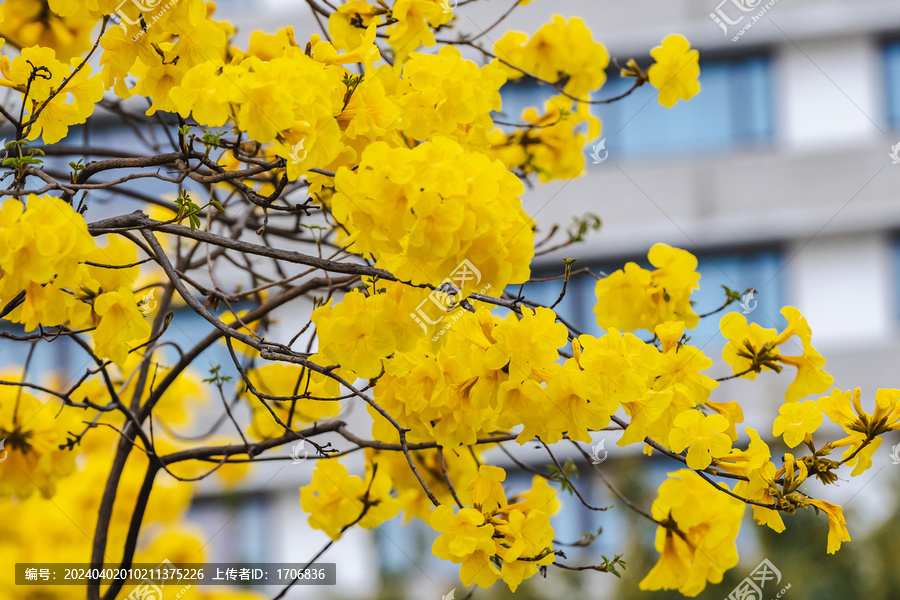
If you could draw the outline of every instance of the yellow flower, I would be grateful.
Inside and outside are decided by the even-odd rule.
[[[0,298],[6,303],[22,291],[26,292],[24,302],[4,318],[11,321],[23,323],[29,332],[39,325],[54,326],[70,322],[77,328],[92,327],[89,302],[73,294],[85,283],[90,273],[81,263],[93,256],[96,248],[82,216],[63,200],[57,197],[28,195],[27,207],[19,200],[6,200],[0,210]]]
[[[686,326],[680,321],[670,321],[657,326],[655,330],[660,341],[662,350],[660,367],[648,375],[647,386],[658,394],[669,392],[671,396],[666,405],[658,406],[664,412],[655,414],[645,408],[640,408],[620,443],[627,438],[635,442],[642,441],[644,436],[665,440],[668,436],[672,420],[679,414],[699,404],[706,403],[709,408],[739,422],[743,420],[739,407],[723,406],[716,403],[707,403],[711,390],[718,386],[717,381],[699,372],[712,367],[712,360],[699,349],[681,341]],[[737,439],[732,426],[727,430],[732,439]],[[635,428],[639,422],[646,422],[646,428]],[[632,428],[639,429],[632,434]],[[656,401],[665,396],[659,396]]]
[[[96,295],[106,291],[112,291],[118,288],[131,288],[139,275],[140,267],[116,268],[101,267],[86,264],[82,266],[87,272],[85,279],[81,284],[82,289],[87,288]],[[106,245],[96,247],[86,258],[84,262],[91,262],[101,265],[120,266],[133,264],[137,262],[137,247],[125,238],[115,235],[105,235]]]
[[[494,528],[480,511],[472,508],[462,508],[455,514],[451,506],[445,504],[435,508],[429,521],[433,529],[442,534],[433,542],[432,549],[435,556],[461,565],[460,576],[463,584],[467,586],[473,583],[485,588],[493,584],[501,574],[489,559],[496,553],[496,543],[494,539]]]
[[[229,117],[229,108],[223,88],[228,84],[221,83],[219,69],[213,62],[204,62],[195,66],[185,73],[179,84],[173,87],[169,93],[180,115],[185,118],[192,114],[199,125],[210,127],[218,127],[223,125]]]
[[[599,89],[606,82],[606,69],[609,63],[609,56],[605,47],[593,40],[592,35],[582,19],[573,16],[568,22],[561,16],[555,15],[552,23],[544,24],[530,39],[522,32],[509,32],[499,39],[494,48],[494,54],[500,59],[517,67],[502,66],[512,80],[523,77],[522,70],[550,82],[565,81],[563,91],[580,98],[586,98],[589,92]]]
[[[493,63],[480,67],[471,60],[464,60],[459,50],[453,46],[445,46],[435,55],[414,52],[403,66],[401,82],[397,92],[397,105],[400,110],[399,128],[414,139],[426,140],[438,135],[453,137],[461,144],[474,150],[484,150],[487,146],[487,133],[494,127],[490,112],[501,109],[500,87],[506,82],[506,76],[497,64]]]
[[[485,465],[479,468],[478,475],[468,487],[474,508],[462,508],[455,514],[450,506],[445,504],[436,508],[431,514],[431,526],[441,534],[432,545],[435,556],[460,564],[460,578],[465,585],[476,584],[482,587],[489,587],[501,576],[512,592],[526,579],[538,573],[540,567],[553,563],[555,556],[553,549],[554,532],[548,517],[560,507],[555,493],[542,478],[535,477],[531,490],[513,498],[514,504],[508,505],[501,483],[505,477],[505,472],[497,467]],[[502,563],[500,570],[494,565],[494,559]]]
[[[745,431],[751,439],[747,450],[732,449],[729,454],[719,459],[717,467],[733,474],[748,477],[751,471],[762,468],[771,456],[768,446],[754,429],[746,426]]]
[[[699,51],[690,49],[689,41],[681,35],[669,35],[663,40],[662,45],[651,50],[651,55],[656,62],[648,68],[647,75],[650,83],[659,90],[659,104],[671,108],[679,99],[687,101],[700,91],[699,74]]]
[[[392,353],[396,347],[394,337],[389,330],[379,323],[376,298],[359,292],[352,292],[345,295],[341,303],[331,306],[318,307],[313,313],[312,320],[316,325],[319,338],[319,353],[323,360],[331,364],[338,364],[363,378],[374,378],[381,372],[383,358]]]
[[[130,343],[147,338],[150,334],[150,326],[138,309],[134,295],[127,288],[104,293],[94,300],[94,311],[100,319],[93,333],[94,349],[98,356],[111,359],[118,365],[125,364],[130,348]]]
[[[733,441],[737,441],[738,438],[735,425],[744,421],[743,411],[739,404],[735,401],[723,403],[707,401],[704,405],[715,412],[722,415],[728,419],[729,423],[729,428],[726,432]]]
[[[639,584],[639,589],[650,591],[664,589],[678,589],[686,583],[689,572],[689,561],[682,556],[689,553],[685,543],[670,531],[666,531],[664,541],[660,553],[660,557],[658,561]]]
[[[69,81],[63,91],[52,97],[53,93],[82,61],[73,58],[71,66],[57,60],[53,48],[37,47],[23,48],[21,55],[10,61],[7,56],[0,57],[0,86],[11,88],[21,93],[24,99],[26,88],[28,93],[25,105],[25,115],[32,115],[40,111],[38,118],[27,130],[26,139],[32,140],[41,137],[46,144],[55,143],[66,136],[70,126],[82,123],[93,113],[95,104],[103,97],[103,87],[99,76],[90,77],[91,69],[87,64]],[[67,102],[70,95],[74,103]]]
[[[502,485],[506,477],[506,473],[502,468],[483,464],[479,469],[476,477],[467,489],[472,492],[472,501],[473,507],[484,513],[488,513],[496,509],[506,507],[507,501]]]
[[[821,425],[823,420],[822,414],[813,400],[808,402],[797,402],[783,404],[779,410],[780,415],[774,420],[773,435],[777,436],[782,435],[785,443],[792,449],[801,443]]]
[[[550,524],[549,514],[538,511],[533,511],[527,514],[519,510],[510,510],[507,520],[496,526],[496,532],[504,536],[504,542],[499,545],[498,552],[503,561],[500,575],[514,593],[522,581],[538,573],[539,567],[554,563],[555,555],[547,550],[552,549],[554,532]],[[539,560],[534,559],[541,556]]]
[[[734,312],[725,314],[720,321],[720,329],[724,337],[729,340],[722,352],[723,359],[732,367],[734,374],[749,379],[755,379],[757,373],[768,369],[781,373],[783,363],[797,368],[797,374],[786,390],[785,402],[794,402],[811,394],[824,392],[832,385],[833,377],[823,370],[826,361],[811,344],[811,329],[802,314],[795,307],[783,307],[780,313],[789,321],[787,326],[780,334],[773,329],[765,329],[754,323],[748,324],[744,315]],[[784,356],[779,346],[795,336],[799,337],[803,348],[803,354],[799,356]]]
[[[695,596],[703,590],[708,582],[721,583],[724,571],[738,564],[738,556],[735,540],[739,531],[745,505],[737,499],[715,490],[694,471],[682,470],[674,473],[660,486],[657,499],[652,506],[652,516],[667,526],[657,528],[655,547],[661,554],[660,562],[639,585],[643,590],[677,589],[684,595]]]
[[[540,307],[534,310],[523,306],[521,318],[511,317],[495,327],[491,335],[496,343],[490,347],[485,357],[488,368],[499,369],[506,368],[511,380],[522,381],[531,376],[533,370],[545,368],[559,359],[558,349],[567,343],[567,330],[565,326],[556,322],[556,316],[551,309]]]
[[[178,108],[171,94],[172,89],[182,84],[182,80],[191,65],[187,65],[184,61],[178,60],[171,43],[159,44],[161,55],[154,54],[150,61],[145,63],[139,57],[133,69],[133,74],[138,77],[138,82],[133,90],[135,94],[152,98],[151,106],[147,109],[145,114],[152,115],[159,111],[178,112]]]
[[[79,56],[90,49],[92,43],[91,32],[95,29],[101,13],[83,10],[80,6],[64,16],[48,7],[48,3],[41,0],[7,0],[0,5],[3,16],[0,34],[18,47],[25,48],[37,45],[54,50],[61,59],[66,60]],[[69,0],[65,0],[70,6],[82,3]],[[51,3],[58,8],[60,4],[60,0],[55,0]],[[114,6],[108,13],[115,12]]]
[[[337,65],[357,63],[363,64],[366,70],[371,71],[375,62],[381,60],[380,51],[374,43],[376,35],[376,25],[372,24],[367,29],[359,45],[349,52],[338,54],[337,50],[330,42],[322,41],[318,35],[314,34],[311,38],[310,44],[312,48],[312,58],[318,62],[328,65]]]
[[[75,469],[75,452],[67,449],[61,450],[60,446],[66,444],[68,431],[77,436],[80,421],[70,410],[54,400],[45,404],[15,385],[2,385],[0,389],[0,489],[0,497],[15,496],[21,500],[29,497],[37,491],[47,497],[53,496],[59,480],[72,474]],[[12,382],[21,381],[20,375],[4,372],[2,380]]]
[[[329,33],[336,48],[346,50],[359,47],[366,29],[371,23],[379,24],[383,22],[382,14],[384,9],[376,7],[363,0],[351,0],[341,5],[329,16],[328,23]],[[357,21],[360,26],[355,25]]]
[[[476,447],[472,447],[473,452],[460,453],[456,450],[446,449],[440,452],[436,449],[412,451],[411,455],[420,475],[437,498],[443,504],[453,504],[454,500],[447,482],[443,475],[443,466],[454,486],[456,495],[464,505],[472,505],[471,493],[468,489],[474,480],[479,469],[480,452]],[[366,456],[369,461],[377,461],[380,469],[386,469],[393,483],[401,509],[405,512],[406,522],[414,516],[427,522],[434,506],[424,492],[422,486],[410,467],[403,453],[367,449]]]
[[[680,452],[689,447],[687,455],[687,464],[691,469],[700,470],[707,468],[713,460],[725,456],[731,449],[731,439],[724,432],[729,428],[730,424],[724,416],[717,414],[705,416],[697,410],[687,410],[676,417],[673,422],[673,428],[669,435],[669,442],[673,451]]]
[[[587,442],[591,440],[589,430],[601,429],[609,424],[611,413],[616,409],[609,406],[612,402],[591,401],[585,377],[574,361],[568,360],[561,370],[554,369],[543,388],[534,381],[525,383],[522,388],[529,403],[518,411],[522,417],[523,430],[517,438],[518,443],[523,444],[537,436],[547,443],[556,443],[567,433],[570,439]],[[532,414],[523,414],[530,410]]]
[[[667,321],[682,322],[688,330],[696,327],[699,318],[691,308],[690,297],[693,290],[698,288],[697,259],[689,252],[662,244],[655,244],[648,253],[649,262],[657,269],[649,271],[634,263],[627,263],[623,270],[618,270],[597,282],[596,289],[597,303],[594,308],[598,324],[603,328],[613,327],[627,331],[642,329],[652,330],[658,325]]]
[[[542,183],[555,179],[570,179],[583,173],[585,164],[584,149],[587,140],[599,137],[601,130],[600,120],[591,115],[586,104],[578,103],[576,108],[572,109],[573,101],[563,96],[548,99],[543,114],[539,114],[537,108],[527,108],[520,119],[530,126],[519,129],[507,136],[498,128],[490,134],[490,155],[501,160],[512,170],[528,173],[537,173]]]
[[[846,447],[843,457],[847,464],[854,467],[851,476],[857,476],[872,466],[872,455],[881,446],[881,435],[890,431],[900,429],[900,389],[879,389],[876,393],[876,407],[872,414],[867,413],[862,409],[860,388],[845,391],[835,388],[830,395],[819,399],[817,403],[820,410],[836,424],[842,427],[848,435],[831,444],[835,447]]]
[[[308,521],[311,527],[322,530],[333,540],[341,539],[343,528],[355,523],[366,529],[371,529],[392,518],[397,514],[399,507],[398,501],[390,496],[391,482],[387,473],[368,464],[365,480],[359,477],[349,475],[347,469],[335,459],[319,459],[316,464],[311,483],[301,489],[301,506],[309,515]]]
[[[469,151],[450,138],[437,136],[412,148],[392,148],[385,142],[379,141],[367,146],[358,169],[340,167],[335,178],[336,192],[332,201],[333,214],[350,234],[343,242],[357,252],[374,255],[377,266],[387,269],[401,280],[438,286],[465,266],[473,276],[466,279],[461,289],[462,297],[481,290],[490,295],[499,295],[508,284],[527,280],[534,251],[532,221],[522,210],[520,196],[523,192],[522,182],[497,161],[492,161],[483,154]]]
[[[391,18],[398,21],[387,28],[388,42],[394,50],[398,61],[405,61],[409,54],[423,45],[429,47],[435,45],[435,39],[431,28],[440,26],[450,22],[453,13],[445,11],[439,0],[396,0],[391,10]]]
[[[825,512],[829,523],[829,529],[827,541],[827,553],[834,554],[840,549],[842,542],[847,542],[851,541],[844,516],[840,506],[821,500],[813,499],[809,499],[805,502]]]

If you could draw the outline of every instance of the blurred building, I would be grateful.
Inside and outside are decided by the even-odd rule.
[[[604,129],[587,150],[585,176],[531,188],[522,200],[543,231],[591,212],[602,218],[602,229],[583,243],[540,258],[534,265],[538,276],[562,273],[562,256],[579,257],[578,266],[609,272],[632,260],[646,265],[646,251],[658,241],[689,250],[698,256],[702,290],[694,294],[698,314],[713,311],[724,301],[723,285],[738,291],[755,290],[742,309],[763,327],[782,329],[785,322],[778,312],[784,305],[798,306],[814,330],[813,342],[828,359],[827,369],[842,389],[860,386],[870,403],[877,387],[896,387],[897,332],[900,321],[900,164],[900,156],[888,156],[900,138],[900,3],[879,1],[634,0],[630,1],[540,0],[520,9],[482,39],[488,46],[509,28],[532,33],[555,14],[581,17],[620,65],[633,56],[646,67],[649,50],[670,33],[683,33],[701,53],[701,95],[670,110],[657,105],[656,90],[647,84],[619,103],[595,107]],[[404,581],[406,598],[439,597],[436,591],[455,582],[455,571],[428,559],[431,538],[421,528],[400,526],[395,519],[373,535],[379,551],[366,561],[379,563],[384,582]],[[878,451],[873,468],[857,481],[827,490],[826,499],[845,503],[851,530],[858,537],[886,517],[896,504],[887,495],[887,482],[896,478],[887,443]],[[583,532],[605,529],[593,549],[568,553],[583,564],[635,547],[622,538],[652,540],[646,523],[631,529],[621,506],[606,514],[575,509],[554,522],[559,540],[574,541]],[[714,400],[740,400],[749,424],[771,438],[771,422],[792,374],[769,374],[753,382],[731,380],[715,392]],[[668,461],[631,462],[637,457],[616,447],[609,437],[607,472],[647,508],[664,473],[678,466]],[[298,3],[271,0],[255,3],[252,16],[237,1],[220,7],[241,15],[237,22],[244,33],[256,28],[273,29],[288,21],[307,34],[319,31]],[[559,310],[583,332],[595,333],[593,279],[575,278]],[[578,598],[610,598],[636,584],[646,571],[638,561],[617,593],[614,578],[594,573],[570,585]],[[543,104],[554,94],[546,87],[518,82],[504,88],[504,119],[519,122],[522,108]],[[457,9],[457,29],[478,34],[507,8],[494,2],[473,2]],[[719,363],[723,343],[716,314],[693,331],[691,341]],[[740,537],[742,560],[738,581],[762,559],[751,522]],[[580,483],[593,504],[616,502],[584,469]],[[630,87],[611,65],[609,82],[595,95],[597,99],[615,97]],[[528,286],[531,299],[551,304],[559,294],[559,282]],[[537,598],[555,596],[554,574],[532,587]],[[544,466],[547,458],[526,445],[519,458]],[[824,522],[818,536],[807,552],[824,553]],[[732,589],[724,585],[707,591],[703,597],[723,597]],[[530,477],[510,470],[512,485],[526,485]],[[353,543],[343,543],[340,551],[358,555]],[[287,503],[295,502],[296,487],[289,487]],[[497,589],[486,597],[509,597]]]
[[[579,257],[578,266],[609,272],[632,260],[645,264],[647,250],[658,241],[689,250],[700,259],[701,289],[695,296],[698,314],[715,310],[724,300],[723,285],[736,290],[755,289],[748,318],[767,328],[782,328],[781,306],[796,305],[809,320],[815,346],[828,358],[827,368],[841,389],[859,386],[870,403],[877,387],[897,387],[900,320],[900,163],[900,96],[900,2],[876,0],[629,0],[535,0],[482,38],[488,44],[510,28],[532,33],[555,14],[580,16],[621,65],[631,56],[648,65],[648,51],[670,33],[683,33],[701,53],[701,95],[667,110],[657,104],[656,90],[647,84],[622,101],[595,109],[604,126],[594,158],[587,151],[584,176],[533,187],[522,200],[543,231],[590,212],[602,217],[602,229],[582,244],[539,258],[534,272],[542,276],[562,273],[562,256]],[[308,481],[311,461],[260,465],[249,480],[229,492],[209,484],[197,499],[192,515],[210,541],[211,561],[302,562],[316,553],[326,536],[309,529],[299,505],[298,486]],[[339,564],[334,598],[376,598],[382,589],[386,597],[439,598],[457,583],[456,568],[431,558],[429,531],[393,520],[372,533],[354,529],[321,560]],[[652,542],[652,529],[643,522],[634,528],[624,506],[606,512],[568,511],[554,522],[558,540],[575,541],[582,532],[604,530],[592,549],[566,553],[581,565]],[[844,503],[854,537],[881,523],[897,505],[887,486],[900,475],[900,466],[892,466],[888,451],[900,438],[887,438],[870,470],[857,481],[827,490],[826,500]],[[244,40],[255,29],[271,31],[293,23],[299,39],[319,31],[304,2],[222,0],[217,11],[237,26]],[[649,507],[662,476],[679,465],[620,450],[609,435],[605,469],[642,507]],[[749,424],[767,436],[791,374],[761,376],[756,382],[729,381],[714,393],[720,401],[740,400]],[[573,581],[556,571],[523,591],[536,597],[558,596],[562,580],[574,598],[616,598],[616,579],[597,572]],[[575,278],[559,311],[586,334],[599,332],[593,314],[593,279]],[[466,3],[457,9],[456,29],[478,34],[511,5],[494,0]],[[504,118],[516,121],[522,108],[543,104],[553,93],[547,88],[520,82],[504,89]],[[703,321],[690,340],[718,363],[723,344],[716,315]],[[750,521],[739,539],[743,556],[738,581],[762,559]],[[579,485],[594,506],[618,503],[584,468]],[[530,286],[531,299],[552,304],[559,293],[559,282]],[[611,67],[609,82],[596,95],[598,99],[614,97],[629,87]],[[622,588],[634,588],[647,569],[630,562]],[[185,321],[174,335],[194,340],[206,324]],[[519,454],[523,460],[542,467],[549,461],[528,445]],[[297,588],[287,598],[323,598],[323,588]],[[824,555],[824,517],[818,535],[807,551]],[[510,470],[510,485],[527,487],[530,476]],[[726,597],[731,588],[723,584],[700,597]],[[366,434],[363,409],[351,415]],[[210,364],[229,362],[226,353],[209,357]],[[510,594],[496,590],[476,597],[505,598]],[[575,499],[565,495],[562,501],[574,509]]]

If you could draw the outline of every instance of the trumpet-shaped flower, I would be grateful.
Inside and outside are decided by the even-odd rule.
[[[824,371],[825,360],[811,344],[811,329],[802,314],[795,307],[784,307],[781,311],[789,323],[780,334],[773,329],[765,329],[754,323],[748,324],[744,315],[734,312],[725,314],[720,321],[720,330],[728,342],[723,350],[723,358],[732,368],[734,374],[749,379],[755,379],[757,373],[767,370],[773,370],[780,373],[784,365],[797,367],[797,374],[786,390],[785,397],[786,402],[793,402],[812,394],[825,392],[833,382],[833,377]],[[803,353],[798,356],[785,356],[782,351],[794,336],[799,337]]]
[[[647,70],[647,76],[651,84],[659,90],[659,104],[670,108],[675,105],[678,100],[688,100],[700,92],[700,84],[698,78],[700,74],[699,61],[699,51],[691,49],[688,40],[680,35],[670,35],[663,40],[662,45],[651,50],[651,55],[656,62]]]
[[[779,410],[780,415],[774,420],[773,435],[777,436],[781,435],[788,447],[793,448],[803,442],[805,438],[813,433],[822,423],[823,417],[815,402],[804,402],[787,403],[782,405]]]
[[[669,436],[669,443],[674,451],[680,452],[688,447],[687,464],[691,469],[700,470],[707,468],[713,460],[725,456],[731,449],[731,438],[724,432],[729,428],[730,424],[724,416],[717,414],[705,416],[697,410],[687,410],[676,417],[673,422],[673,428]]]

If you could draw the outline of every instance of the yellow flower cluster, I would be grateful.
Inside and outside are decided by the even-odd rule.
[[[471,505],[473,484],[478,472],[482,454],[491,445],[469,446],[470,452],[460,452],[455,449],[427,450],[411,451],[410,455],[417,470],[425,483],[441,504],[451,504],[455,501],[453,493],[465,505]],[[406,458],[403,453],[367,449],[366,456],[368,461],[375,463],[389,475],[401,509],[405,514],[406,522],[414,517],[428,521],[434,506],[424,493],[422,486],[412,471]],[[452,491],[448,480],[452,482],[454,487]],[[442,477],[446,468],[447,478]]]
[[[41,137],[46,144],[56,143],[65,137],[70,126],[84,123],[93,112],[95,104],[103,96],[103,87],[100,76],[91,76],[91,67],[78,59],[72,59],[71,65],[56,59],[54,49],[38,46],[22,49],[22,53],[11,61],[7,55],[0,56],[0,86],[12,89],[22,94],[25,105],[24,114],[29,117],[37,115],[25,138],[31,140]],[[66,84],[62,91],[58,91],[65,80]]]
[[[333,540],[339,540],[347,526],[358,524],[367,529],[374,528],[395,516],[399,509],[399,502],[390,495],[391,481],[387,473],[376,467],[377,463],[368,463],[365,478],[350,475],[346,467],[336,459],[319,459],[310,484],[301,489],[301,506],[309,515],[309,525],[323,531]]]
[[[649,271],[632,262],[627,263],[623,270],[618,270],[597,282],[596,289],[597,303],[594,309],[598,324],[603,328],[614,328],[626,331],[645,329],[652,331],[657,325],[668,321],[683,322],[686,329],[693,329],[698,324],[698,316],[691,307],[690,298],[692,291],[697,288],[700,275],[696,272],[697,259],[687,251],[671,247],[665,244],[656,244],[649,251],[648,260],[656,269]]]
[[[544,114],[539,114],[536,108],[525,109],[522,116],[525,127],[508,134],[498,128],[490,133],[491,148],[488,155],[498,158],[511,170],[525,174],[537,173],[542,182],[558,179],[570,179],[579,175],[584,171],[585,160],[583,150],[587,141],[599,137],[601,130],[601,122],[589,113],[585,104],[580,104],[572,111],[572,101],[562,95],[548,100]]]
[[[382,371],[382,360],[398,350],[403,351],[413,349],[422,332],[410,315],[421,300],[422,294],[400,284],[378,282],[378,286],[384,285],[384,292],[368,294],[357,292],[347,293],[340,303],[321,307],[313,311],[312,320],[316,325],[319,341],[319,354],[324,364],[339,364],[352,374],[364,378],[375,378]]]
[[[80,2],[73,0],[9,0],[0,4],[0,35],[22,49],[37,45],[45,48],[54,49],[61,60],[68,60],[84,53],[91,47],[92,41],[90,35],[97,25],[99,13],[97,3],[92,1]],[[103,0],[102,14],[114,14],[118,2],[114,0]],[[83,6],[89,10],[79,10]]]
[[[462,59],[460,51],[453,46],[445,46],[435,55],[414,53],[403,67],[403,77],[397,104],[401,111],[400,127],[406,135],[416,140],[427,140],[439,135],[452,137],[464,146],[473,149],[484,149],[487,145],[487,133],[493,128],[490,112],[501,108],[500,88],[506,81],[506,76],[496,62],[479,69],[474,62]]]
[[[581,18],[573,17],[567,22],[562,16],[553,16],[553,22],[544,25],[530,38],[523,32],[509,32],[499,39],[494,47],[494,54],[501,60],[510,79],[522,78],[525,71],[553,84],[564,80],[563,90],[569,94],[584,99],[587,92],[599,89],[606,82],[606,70],[609,64],[609,56],[604,46],[594,41],[591,33]]]
[[[678,589],[685,596],[696,596],[710,583],[721,583],[725,571],[738,564],[738,554],[735,541],[740,528],[744,507],[743,502],[715,490],[692,470],[681,470],[674,473],[660,486],[657,499],[653,504],[652,516],[663,525],[657,529],[655,545],[661,556],[659,561],[639,584],[642,590]]]
[[[459,574],[464,586],[475,584],[486,589],[501,577],[513,593],[524,580],[538,573],[541,567],[553,563],[555,556],[553,549],[554,532],[548,518],[559,509],[559,503],[555,498],[555,493],[542,478],[535,477],[530,491],[508,501],[501,485],[507,475],[502,468],[485,465],[479,468],[477,476],[468,489],[471,493],[472,507],[464,507],[455,512],[451,506],[444,504],[433,510],[430,519],[431,526],[441,534],[433,543],[433,552],[438,557],[461,565]]]
[[[376,142],[365,149],[358,169],[340,168],[335,177],[336,192],[332,201],[333,214],[350,231],[345,243],[355,252],[376,257],[378,265],[405,282],[437,284],[451,275],[465,259],[476,265],[482,276],[480,286],[491,285],[491,294],[499,294],[507,284],[527,281],[534,246],[533,220],[521,209],[522,182],[499,163],[479,153],[469,151],[452,139],[438,136],[413,148],[391,148],[386,142]]]
[[[90,262],[106,265],[128,265],[136,262],[136,250],[132,244],[117,238],[111,238],[107,247],[97,247],[82,217],[65,201],[54,197],[29,195],[26,203],[13,199],[7,200],[0,208],[0,298],[6,304],[25,293],[21,304],[4,317],[10,321],[22,323],[29,332],[41,325],[48,327],[66,324],[73,329],[93,329],[94,350],[99,356],[110,358],[121,365],[126,359],[130,343],[148,337],[150,330],[131,289],[139,268],[112,269],[86,264]]]
[[[428,340],[421,341],[412,351],[400,353],[384,364],[385,372],[375,389],[375,400],[404,427],[410,429],[408,437],[411,441],[437,440],[439,444],[450,447],[473,444],[479,436],[500,427],[521,423],[520,415],[527,413],[526,429],[533,420],[547,441],[554,442],[566,428],[571,432],[572,422],[553,405],[536,382],[549,379],[559,355],[557,350],[566,344],[566,329],[555,321],[555,315],[549,309],[523,310],[522,319],[495,320],[487,309],[481,307],[474,313],[462,311],[459,318],[442,338],[444,344],[437,353]],[[373,432],[377,439],[395,441],[397,431],[370,407],[374,419]],[[596,414],[584,427],[605,426],[609,415]],[[594,414],[600,410],[583,400],[579,408]],[[549,422],[539,423],[545,411],[553,418]],[[545,406],[545,410],[534,415],[534,409]],[[532,432],[528,429],[521,437],[531,436]]]
[[[391,9],[390,18],[397,21],[388,27],[388,41],[398,59],[402,61],[412,52],[422,46],[432,46],[436,43],[432,29],[448,23],[452,17],[452,12],[445,9],[447,3],[440,0],[396,0]]]
[[[439,353],[425,340],[409,352],[400,352],[384,362],[384,373],[375,389],[376,401],[409,432],[410,441],[436,440],[447,447],[470,443],[498,428],[506,430],[523,426],[517,440],[522,444],[537,436],[547,443],[556,443],[567,433],[569,439],[590,442],[590,431],[604,428],[621,405],[633,419],[619,445],[641,443],[650,434],[665,440],[675,418],[687,411],[699,403],[704,403],[718,383],[699,372],[712,365],[699,349],[675,342],[682,333],[677,324],[667,324],[675,337],[666,336],[663,353],[631,334],[613,330],[599,338],[582,334],[573,343],[575,354],[560,367],[558,349],[566,344],[567,332],[548,308],[522,309],[522,319],[510,317],[502,321],[481,307],[474,313],[462,312],[443,338]],[[377,439],[392,441],[397,437],[393,427],[370,408],[375,423],[373,433]],[[734,427],[735,412],[716,407],[730,416],[716,415],[720,431]],[[694,443],[692,452],[703,452],[701,445]],[[726,435],[723,455],[731,448]]]
[[[23,500],[38,492],[48,497],[55,493],[57,482],[75,471],[75,453],[60,449],[67,441],[68,433],[75,433],[80,423],[72,408],[65,408],[55,399],[44,403],[15,385],[1,385],[0,390],[0,438],[3,442],[0,448],[0,498],[16,497]],[[3,371],[1,380],[11,383],[21,382],[21,375]]]
[[[50,557],[61,562],[84,563],[91,554],[93,539],[84,533],[95,528],[101,498],[110,470],[114,449],[120,438],[115,430],[96,427],[80,443],[76,469],[75,452],[56,450],[71,422],[76,423],[70,430],[77,433],[84,428],[79,415],[70,421],[62,414],[53,425],[55,434],[41,428],[59,411],[59,406],[46,406],[36,415],[29,413],[33,401],[26,400],[21,416],[40,423],[26,425],[24,431],[33,433],[31,439],[33,446],[26,458],[20,455],[23,449],[6,442],[7,459],[0,466],[4,491],[0,496],[0,511],[11,518],[0,520],[0,555],[30,562],[46,561]],[[204,539],[196,529],[186,526],[183,520],[190,501],[190,485],[159,476],[143,517],[148,528],[134,557],[135,562],[158,564],[163,556],[178,564],[205,560]],[[106,559],[110,564],[122,559],[121,551],[132,520],[135,503],[143,482],[149,460],[143,452],[132,452],[119,482],[108,534]],[[7,595],[16,599],[37,596],[51,600],[62,600],[87,593],[83,588],[53,585],[28,586],[26,593]],[[6,494],[25,477],[16,468],[28,469],[29,461],[39,464],[51,464],[58,474],[48,481],[49,471],[25,470],[27,476],[36,478],[28,491],[23,488],[13,499]],[[221,591],[200,593],[195,586],[186,598],[201,600],[261,600],[260,596]],[[16,590],[14,572],[6,569],[0,576],[0,587],[5,590]],[[0,389],[0,413],[8,414],[6,391]],[[52,531],[52,535],[35,535],[35,524],[39,524],[43,532]],[[42,452],[47,443],[55,447],[50,456]],[[62,479],[57,478],[64,470],[71,475]]]

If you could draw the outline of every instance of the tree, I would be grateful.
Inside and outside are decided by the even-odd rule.
[[[695,595],[737,563],[735,538],[748,505],[758,523],[782,532],[782,515],[811,507],[829,520],[828,553],[850,539],[840,507],[797,490],[809,478],[830,485],[845,464],[856,476],[870,467],[872,454],[900,418],[900,390],[879,390],[874,401],[833,387],[806,321],[796,308],[784,308],[785,330],[764,329],[732,311],[720,318],[730,378],[793,377],[772,432],[801,453],[778,464],[756,430],[738,434],[741,406],[710,399],[719,382],[702,373],[713,364],[686,334],[699,323],[690,296],[698,286],[697,259],[687,251],[659,244],[649,249],[650,270],[631,263],[603,278],[566,260],[558,277],[561,299],[571,278],[595,277],[600,338],[578,332],[561,316],[514,291],[529,280],[534,256],[579,243],[600,221],[589,214],[558,241],[555,229],[536,243],[534,220],[521,209],[523,181],[569,179],[584,171],[584,147],[601,129],[590,105],[621,100],[646,83],[659,89],[659,103],[670,107],[699,93],[699,56],[684,37],[672,34],[651,52],[652,65],[629,59],[620,71],[634,86],[616,98],[592,99],[605,82],[610,58],[580,19],[558,17],[532,34],[508,32],[491,47],[486,34],[527,1],[519,0],[481,32],[450,38],[459,8],[444,0],[351,1],[336,7],[306,0],[323,33],[298,41],[290,25],[273,35],[255,32],[247,49],[232,44],[235,29],[201,1],[9,0],[0,9],[8,52],[0,60],[0,84],[10,90],[0,112],[14,132],[5,148],[0,235],[0,317],[22,329],[0,333],[27,358],[0,380],[0,428],[7,454],[0,467],[5,536],[20,561],[63,560],[118,566],[197,556],[200,544],[181,526],[195,482],[213,476],[235,479],[282,447],[308,443],[316,466],[299,499],[312,525],[335,542],[351,527],[374,528],[399,514],[424,520],[437,532],[433,554],[459,565],[462,585],[517,587],[525,579],[557,569],[615,573],[624,566],[619,555],[598,565],[571,564],[555,539],[549,519],[564,488],[591,510],[553,449],[570,444],[586,459],[592,431],[621,431],[620,443],[663,454],[677,467],[648,510],[611,487],[623,505],[656,527],[659,560],[639,586]],[[485,450],[534,440],[545,448],[553,470],[536,472],[529,491],[507,497],[504,469],[485,463]],[[548,103],[501,121],[501,86],[517,78],[540,83]],[[31,357],[51,343],[62,344],[91,363],[68,382],[39,369]],[[99,109],[121,120],[130,152],[92,144],[88,119]],[[203,435],[186,438],[172,429],[207,395],[221,402],[221,415]],[[173,344],[165,334],[188,310],[213,326],[192,348]],[[339,416],[341,401],[367,407],[372,431],[352,430]],[[88,577],[88,600],[125,596],[123,581]],[[136,201],[141,210],[104,218],[92,217],[109,199]],[[208,368],[198,357],[215,344],[225,344],[232,362]],[[840,440],[813,442],[825,415],[848,434]],[[366,472],[352,475],[340,458],[362,449]],[[35,536],[70,519],[85,535]],[[290,314],[294,332],[271,328],[276,314]],[[801,355],[784,355],[787,340],[800,341]],[[234,416],[238,406],[251,408],[250,424]],[[724,303],[715,315],[742,297],[728,289]],[[47,587],[41,593],[53,598],[72,588]],[[67,173],[51,161],[72,157]]]

